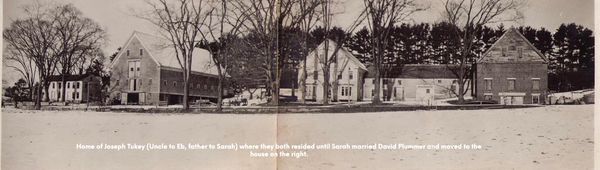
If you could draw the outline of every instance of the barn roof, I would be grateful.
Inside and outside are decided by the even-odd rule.
[[[398,72],[399,73],[393,74],[383,75],[382,78],[406,78],[429,79],[456,79],[456,75],[451,70],[457,70],[458,66],[456,65],[437,65],[415,64],[407,64],[399,67],[401,67]],[[375,69],[373,66],[369,66],[369,70],[368,73],[367,78],[375,78]]]
[[[132,39],[136,38],[140,41],[142,45],[148,52],[150,57],[159,65],[163,67],[180,70],[181,67],[177,58],[175,49],[170,41],[164,38],[141,32],[135,30],[130,38],[123,47],[126,49],[128,45]],[[209,52],[204,49],[196,48],[193,53],[192,62],[192,71],[195,72],[217,75],[217,68],[213,63]],[[120,57],[122,52],[126,50],[121,50],[121,51],[117,57]],[[112,60],[117,62],[117,59]],[[111,66],[115,64],[112,62]]]

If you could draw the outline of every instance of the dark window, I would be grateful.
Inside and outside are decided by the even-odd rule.
[[[177,82],[175,81],[173,81],[173,87],[176,87],[177,86]]]
[[[341,80],[342,78],[342,74],[339,74],[338,76],[338,80]]]
[[[58,83],[58,87],[59,89],[62,88],[62,83]]]
[[[442,80],[438,80],[438,83],[442,83]]]
[[[163,82],[163,85],[167,86],[165,85],[167,85],[167,81],[165,79]]]
[[[487,79],[486,78],[485,83],[486,90],[492,90],[492,80],[491,79]]]
[[[316,80],[318,79],[318,71],[314,71],[313,74],[313,79]]]
[[[518,48],[518,57],[521,58],[523,57],[523,49],[522,48]]]
[[[130,50],[127,50],[126,53],[127,56],[131,55],[130,54]]]
[[[398,80],[398,85],[402,85],[402,81],[400,80]]]
[[[510,51],[515,51],[516,50],[516,46],[510,46]]]
[[[539,96],[538,95],[534,95],[533,97],[532,95],[532,103],[535,104],[539,104]]]
[[[502,51],[502,56],[505,57],[507,56],[507,48],[503,48],[501,49]]]
[[[52,83],[52,88],[55,88],[55,84],[57,83]]]
[[[139,49],[139,55],[142,56],[143,54],[143,49]]]
[[[426,93],[429,94],[430,93],[430,89],[426,89]]]

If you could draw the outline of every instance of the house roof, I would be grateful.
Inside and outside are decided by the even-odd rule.
[[[80,81],[90,76],[94,76],[95,75],[87,74],[82,74],[80,75],[65,75],[65,80],[68,81]],[[48,77],[48,81],[62,81],[62,75],[52,75]]]
[[[548,61],[544,54],[539,51],[528,39],[515,28],[513,27],[512,27],[506,31],[495,43],[491,45],[484,54],[478,59],[477,60],[478,63],[483,61],[483,59],[489,56],[492,50],[493,49],[497,46],[499,42],[504,40],[506,36],[513,33],[517,35],[531,48],[537,53],[544,62],[548,62]]]
[[[137,31],[134,31],[129,39],[123,47],[125,49],[134,38],[137,38],[141,43],[143,47],[148,51],[149,55],[159,66],[174,69],[180,70],[181,68],[176,53],[175,49],[170,41],[164,38],[141,32]],[[194,72],[216,75],[217,73],[217,68],[213,63],[209,52],[205,49],[195,48],[193,52],[192,62],[192,66],[191,70]],[[117,57],[121,56],[124,51],[127,50],[121,50]],[[114,62],[118,60],[117,58],[112,61]],[[111,66],[112,66],[116,63],[112,63]]]
[[[399,73],[390,75],[382,75],[382,78],[407,78],[428,79],[456,79],[456,75],[451,71],[456,69],[459,67],[456,65],[436,65],[414,64],[405,64],[407,65],[400,66]],[[375,66],[369,66],[369,70],[366,78],[375,78]]]
[[[350,61],[357,65],[358,67],[366,71],[367,69],[367,67],[351,53],[343,47],[341,47],[338,52],[338,56],[343,56],[347,57]],[[329,46],[330,52],[333,52],[335,48],[336,48],[338,44],[334,41],[330,39],[327,39],[321,43],[318,47],[309,54],[309,56],[314,56],[313,52],[314,53],[317,50],[319,50],[319,52],[323,50],[325,46],[325,41],[329,41]]]

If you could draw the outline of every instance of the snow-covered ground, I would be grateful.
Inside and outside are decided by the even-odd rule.
[[[533,108],[502,110],[430,111],[330,114],[258,114],[254,115],[220,114],[166,114],[136,113],[28,111],[2,109],[2,169],[277,169],[373,169],[591,169],[593,165],[593,105],[562,105]],[[398,143],[418,145],[435,144],[477,144],[483,147],[479,150],[309,150],[304,158],[260,158],[250,157],[247,151],[186,151],[174,150],[152,151],[116,151],[76,150],[76,144],[95,144],[150,143],[184,143],[225,144],[230,143],[271,144],[276,142],[293,144],[308,143],[324,144],[329,143],[343,144]]]

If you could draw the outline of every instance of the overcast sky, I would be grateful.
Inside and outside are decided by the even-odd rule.
[[[103,50],[107,54],[111,54],[115,52],[118,47],[122,46],[134,30],[150,33],[156,33],[157,29],[146,21],[133,16],[132,9],[139,10],[147,9],[147,5],[144,0],[53,0],[57,2],[68,3],[72,3],[83,12],[85,16],[91,18],[97,22],[107,31],[109,39]],[[529,0],[528,4],[523,10],[525,18],[521,23],[506,23],[506,25],[513,25],[518,26],[523,25],[538,28],[543,27],[553,31],[562,23],[576,23],[593,30],[594,23],[594,0]],[[334,24],[344,27],[350,25],[355,17],[358,16],[363,5],[362,1],[358,0],[346,0],[337,5],[337,14],[334,19]],[[7,27],[14,19],[24,17],[21,6],[32,3],[36,0],[3,0],[3,28]],[[413,20],[415,23],[426,22],[431,23],[440,21],[441,5],[444,0],[420,0],[416,2],[429,4],[430,9],[414,15]],[[12,72],[3,68],[3,79],[7,79]]]

